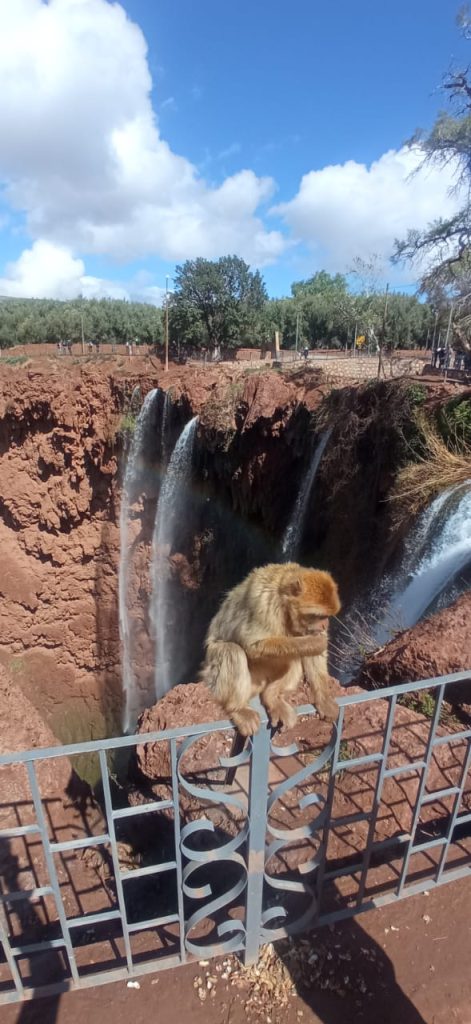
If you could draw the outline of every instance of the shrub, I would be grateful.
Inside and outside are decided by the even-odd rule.
[[[446,442],[451,442],[460,446],[465,446],[471,448],[471,403],[470,399],[463,399],[457,398],[447,403],[440,411],[437,418],[439,432]]]
[[[118,426],[118,433],[123,434],[132,434],[135,429],[137,418],[132,412],[128,410],[122,416]]]
[[[427,394],[427,390],[423,385],[419,384],[410,384],[407,389],[407,394],[411,405],[416,406],[420,406],[426,400]]]
[[[12,366],[21,365],[29,361],[27,355],[18,355],[16,356],[9,356],[1,358],[1,363]]]

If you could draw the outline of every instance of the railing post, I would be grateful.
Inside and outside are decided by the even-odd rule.
[[[258,701],[257,708],[261,716],[260,730],[252,738],[252,751],[250,765],[249,798],[248,802],[249,830],[247,864],[246,917],[246,936],[244,962],[249,964],[257,961],[259,952],[264,880],[268,790],[269,770],[271,747],[271,732],[267,717]]]

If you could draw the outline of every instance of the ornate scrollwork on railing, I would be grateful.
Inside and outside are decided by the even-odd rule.
[[[337,730],[334,724],[329,743],[313,761],[287,778],[273,789],[268,800],[267,813],[267,823],[268,841],[266,851],[264,880],[272,895],[262,913],[262,940],[273,941],[306,928],[313,922],[317,913],[316,872],[325,855],[323,833],[327,812],[325,798],[322,793],[312,792],[298,798],[296,789],[315,777],[328,765],[334,752]],[[276,859],[280,860],[280,854],[287,853],[293,844],[305,840],[310,840],[312,845],[316,844],[315,855],[290,870],[301,877],[294,879],[285,878],[281,875],[270,873],[267,866]],[[309,822],[290,828],[278,827],[271,820],[275,806],[291,790],[295,796],[295,809],[302,814],[309,807],[318,808],[318,812]],[[271,741],[271,752],[277,758],[297,757],[300,753],[298,745],[294,744],[288,747],[278,747]],[[306,897],[307,903],[300,914],[290,909],[289,904],[295,894]],[[270,926],[273,921],[284,922],[276,927]]]
[[[201,737],[193,736],[183,741],[177,755],[177,774],[180,791],[202,802],[234,809],[243,818],[243,823],[235,836],[217,845],[210,843],[208,848],[199,849],[191,842],[192,836],[217,841],[217,832],[213,821],[205,815],[184,825],[181,830],[180,850],[185,862],[182,873],[182,885],[184,896],[193,901],[203,901],[201,906],[185,917],[185,949],[198,957],[234,952],[244,946],[245,928],[243,921],[227,917],[225,921],[220,919],[225,907],[229,907],[245,891],[247,884],[247,867],[245,855],[239,850],[247,845],[249,826],[247,803],[231,792],[208,789],[190,782],[183,773],[181,762],[187,752]],[[218,865],[235,864],[240,870],[240,877],[222,893],[214,896],[214,883],[206,880],[200,885],[193,884],[192,877],[208,865],[214,878]],[[251,743],[247,748],[234,757],[219,757],[219,766],[224,769],[234,769],[250,761],[252,754]],[[190,936],[202,923],[212,919],[219,942],[205,942],[203,936],[194,939]]]

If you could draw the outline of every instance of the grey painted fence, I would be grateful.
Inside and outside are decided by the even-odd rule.
[[[238,952],[247,963],[256,959],[260,944],[338,920],[468,875],[471,868],[471,729],[465,715],[450,714],[446,690],[471,684],[471,671],[383,690],[342,696],[337,727],[320,726],[311,705],[298,708],[297,742],[283,747],[283,735],[274,735],[261,708],[262,728],[241,753],[231,757],[232,726],[225,722],[0,756],[0,1004],[123,979],[223,953]],[[101,783],[101,811],[91,807],[85,795],[71,797],[68,812],[48,795],[45,777],[82,755],[95,760]],[[125,793],[116,783],[113,768],[116,759],[137,754],[149,764],[160,764],[159,775]],[[131,859],[137,836],[141,860]],[[412,716],[405,705],[412,702],[421,714]],[[217,752],[208,768],[210,749]]]

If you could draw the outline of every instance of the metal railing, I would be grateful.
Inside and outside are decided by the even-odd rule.
[[[222,953],[237,952],[248,962],[256,960],[260,945],[463,877],[471,871],[471,727],[445,704],[448,688],[471,683],[471,671],[370,692],[341,696],[337,726],[320,723],[311,704],[298,708],[297,742],[283,746],[283,734],[274,735],[261,706],[261,729],[241,753],[231,757],[232,725],[227,721],[0,756],[0,991],[0,1004],[122,979]],[[93,805],[83,792],[64,802],[51,794],[53,783],[80,754],[97,761],[100,803]],[[110,757],[131,756],[133,784],[124,789],[116,783]]]

